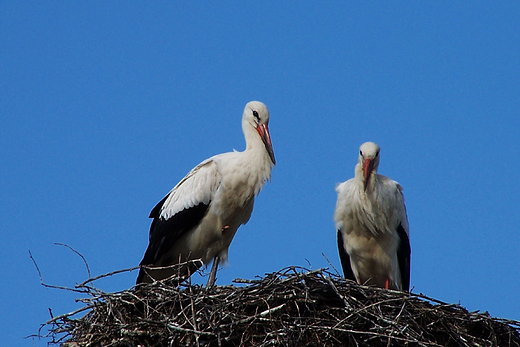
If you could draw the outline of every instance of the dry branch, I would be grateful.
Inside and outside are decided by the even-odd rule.
[[[376,346],[520,346],[520,322],[493,318],[486,313],[470,312],[458,305],[449,304],[421,295],[360,286],[322,269],[311,271],[296,267],[289,267],[255,280],[236,280],[246,286],[219,286],[208,288],[183,283],[176,288],[161,282],[141,285],[118,293],[105,293],[97,289],[90,289],[91,297],[82,300],[90,311],[82,318],[74,318],[70,315],[62,315],[51,320],[50,334],[54,343],[66,346]]]

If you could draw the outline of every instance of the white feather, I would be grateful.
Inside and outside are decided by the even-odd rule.
[[[193,169],[169,192],[168,197],[161,208],[160,217],[167,220],[177,213],[185,209],[190,208],[202,203],[207,205],[213,198],[221,183],[221,176],[217,166],[213,158],[209,158],[198,165]]]
[[[355,177],[337,185],[336,189],[338,196],[334,217],[337,230],[342,233],[343,245],[337,245],[343,247],[350,259],[351,268],[358,282],[363,283],[369,280],[379,286],[384,286],[387,278],[393,287],[401,289],[401,276],[397,256],[397,252],[401,241],[397,231],[400,224],[409,236],[409,228],[402,188],[396,181],[377,173],[379,162],[379,147],[373,143],[365,143],[360,148],[360,154],[358,163],[355,169]],[[367,159],[373,162],[373,168],[365,181],[363,164]]]
[[[252,212],[254,199],[270,176],[275,160],[268,130],[269,112],[263,103],[254,101],[247,104],[242,117],[242,127],[246,142],[246,149],[242,152],[235,151],[216,155],[202,162],[187,174],[169,193],[163,203],[159,212],[159,218],[166,222],[180,212],[201,204],[209,206],[202,218],[194,221],[194,226],[187,230],[183,230],[181,225],[173,225],[174,232],[170,234],[173,239],[167,242],[169,248],[163,247],[164,232],[157,234],[150,230],[150,243],[142,263],[147,259],[145,265],[164,266],[190,259],[200,259],[206,264],[217,256],[224,262],[227,258],[228,248],[239,226],[248,222]],[[157,280],[172,275],[172,270],[149,270]],[[138,280],[150,281],[149,277],[144,279],[141,272]]]

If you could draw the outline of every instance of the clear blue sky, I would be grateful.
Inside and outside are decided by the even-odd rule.
[[[48,307],[57,315],[79,308],[76,294],[43,288],[27,251],[31,250],[48,284],[71,286],[88,278],[81,259],[67,248],[53,245],[56,241],[72,246],[88,260],[93,276],[139,264],[148,243],[149,211],[194,165],[215,154],[245,147],[240,121],[243,107],[250,100],[261,100],[271,109],[270,129],[278,166],[257,200],[251,221],[240,228],[229,250],[230,265],[219,272],[217,284],[230,284],[233,278],[253,278],[294,264],[314,268],[329,266],[322,253],[340,270],[332,215],[336,201],[335,184],[352,177],[360,143],[371,140],[382,146],[380,172],[400,182],[404,188],[411,230],[413,291],[475,310],[488,311],[494,316],[520,320],[520,212],[520,114],[520,3],[516,1],[490,2],[416,1],[355,3],[303,2],[161,2],[2,2],[0,6],[0,228],[2,235],[0,301],[1,335],[7,345],[45,346],[46,341],[22,340],[49,318]],[[132,287],[137,271],[95,283],[107,292]]]

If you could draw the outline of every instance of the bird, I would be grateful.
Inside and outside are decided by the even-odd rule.
[[[150,228],[148,246],[141,262],[136,284],[152,282],[169,278],[175,275],[186,278],[203,265],[213,262],[207,285],[209,288],[215,283],[218,264],[227,262],[229,246],[239,226],[248,222],[252,213],[254,200],[271,176],[271,171],[276,162],[268,126],[270,114],[266,105],[258,101],[250,101],[244,108],[242,119],[242,128],[247,146],[243,152],[235,151],[216,155],[205,160],[195,167],[152,209],[149,217],[153,218]],[[173,270],[172,265],[185,264],[179,269]],[[202,263],[188,262],[199,258]]]
[[[410,269],[411,249],[409,239],[409,226],[403,192],[401,185],[392,179],[377,173],[380,160],[380,148],[375,142],[366,142],[361,145],[354,177],[337,185],[336,190],[338,196],[334,214],[339,254],[345,278],[353,280],[361,284],[402,291],[409,291],[410,281]]]

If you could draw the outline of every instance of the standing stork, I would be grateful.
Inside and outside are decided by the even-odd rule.
[[[242,118],[242,126],[247,148],[242,152],[235,151],[214,156],[202,162],[188,173],[153,209],[149,216],[153,219],[150,230],[148,247],[140,264],[148,268],[141,267],[136,283],[149,282],[165,279],[177,274],[188,276],[200,266],[193,265],[183,266],[179,271],[167,266],[184,263],[189,260],[200,259],[204,265],[214,260],[207,286],[213,286],[216,279],[216,274],[219,262],[227,260],[229,246],[239,226],[248,222],[253,209],[254,199],[271,175],[271,169],[276,164],[268,127],[269,111],[263,103],[251,100],[245,107]]]
[[[366,284],[389,289],[409,291],[410,275],[410,260],[411,250],[409,240],[409,229],[402,187],[395,181],[378,173],[380,147],[372,142],[366,142],[360,146],[359,160],[355,168],[355,177],[338,185],[336,189],[338,196],[334,217],[336,225],[339,253],[345,278],[357,281],[360,284]]]

